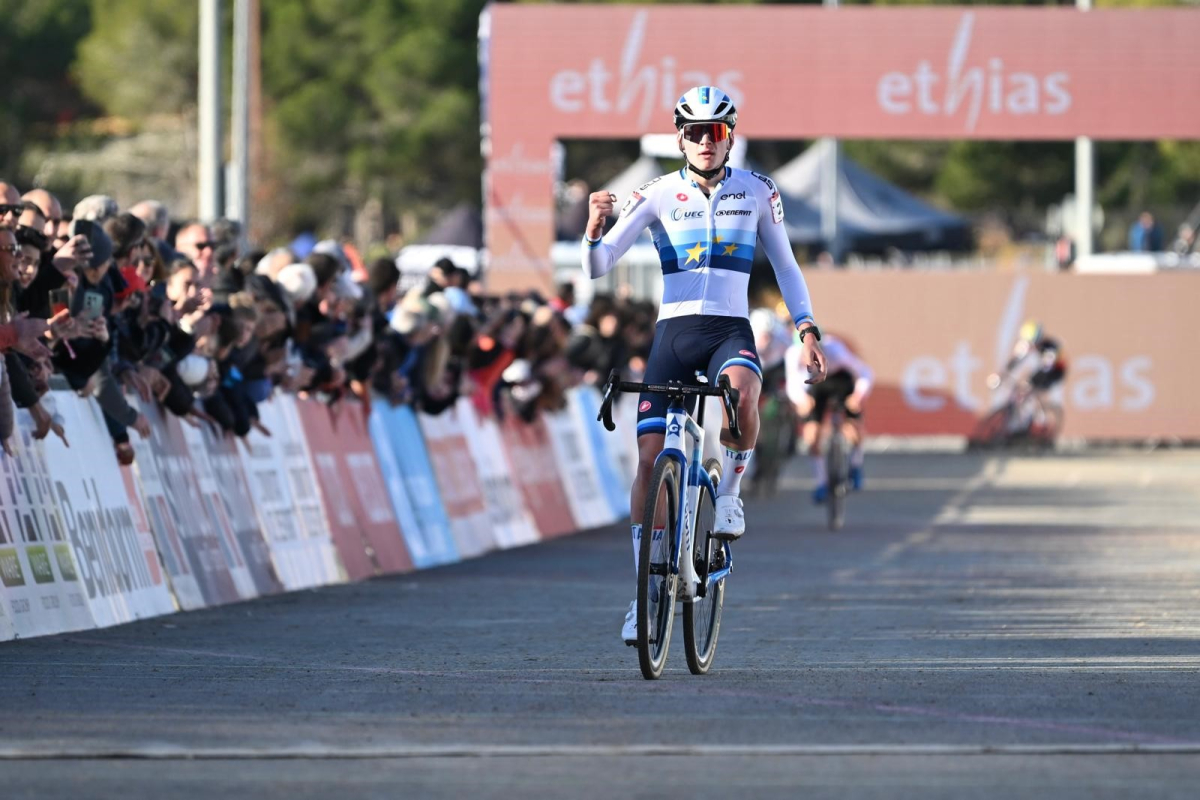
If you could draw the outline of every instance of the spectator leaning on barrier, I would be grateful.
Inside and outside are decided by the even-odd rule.
[[[278,390],[304,393],[333,404],[350,395],[363,402],[407,403],[426,414],[440,414],[466,395],[484,413],[532,420],[539,412],[564,408],[566,390],[582,380],[601,381],[611,367],[637,371],[655,311],[625,300],[599,296],[590,312],[576,305],[569,286],[548,301],[536,293],[485,294],[479,278],[443,258],[420,285],[400,297],[398,266],[386,257],[363,266],[356,251],[334,239],[320,240],[300,263],[287,248],[242,252],[240,226],[228,220],[187,222],[168,246],[169,212],[160,202],[142,201],[124,214],[108,195],[89,195],[64,216],[59,200],[41,188],[21,196],[15,187],[0,181],[0,370],[0,434],[12,431],[13,405],[30,413],[35,438],[65,431],[42,404],[55,371],[74,392],[97,399],[122,464],[134,459],[127,428],[149,435],[148,422],[128,393],[194,424],[201,420],[239,438],[256,429],[269,436],[259,420],[258,406]],[[69,235],[72,217],[84,223],[79,234]]]

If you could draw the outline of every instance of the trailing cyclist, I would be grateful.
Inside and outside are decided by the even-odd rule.
[[[993,393],[989,412],[971,438],[977,443],[988,443],[997,436],[1006,441],[1011,441],[1025,434],[1051,443],[1061,424],[1061,404],[1056,396],[1067,374],[1067,358],[1058,340],[1046,334],[1042,324],[1035,320],[1027,320],[1021,327],[1008,361],[1002,371],[989,376],[987,382]]]
[[[813,498],[815,503],[824,503],[828,493],[828,479],[825,459],[821,453],[821,426],[828,412],[838,404],[845,410],[843,432],[851,446],[849,477],[851,488],[858,490],[862,488],[864,458],[863,445],[865,433],[863,422],[863,408],[872,386],[873,374],[868,365],[856,355],[844,341],[832,334],[826,334],[823,339],[828,378],[820,384],[810,385],[804,378],[804,353],[799,344],[793,344],[785,357],[788,393],[802,421],[801,437],[812,464],[815,483]]]
[[[647,227],[660,254],[664,288],[654,340],[644,379],[645,383],[696,382],[695,374],[702,371],[714,386],[719,375],[726,374],[739,393],[740,438],[732,438],[727,421],[722,431],[722,470],[713,536],[736,540],[746,529],[739,486],[759,435],[758,405],[762,370],[748,318],[748,284],[756,243],[761,242],[774,269],[781,292],[802,341],[801,359],[815,383],[825,378],[825,362],[807,288],[784,229],[782,199],[773,181],[764,175],[727,166],[738,115],[731,97],[716,87],[699,86],[686,91],[673,110],[678,144],[687,164],[682,170],[655,178],[628,196],[611,231],[603,235],[605,221],[619,198],[605,190],[589,196],[589,219],[582,246],[582,266],[592,279],[607,274]],[[663,447],[666,421],[664,394],[644,394],[639,397],[638,426],[639,464],[631,495],[632,534],[636,568],[642,530],[639,521],[656,458]],[[636,641],[636,602],[631,604],[621,633],[627,644]],[[664,533],[656,530],[650,533],[657,541]]]

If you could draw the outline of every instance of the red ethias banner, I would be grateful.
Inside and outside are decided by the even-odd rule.
[[[380,573],[394,573],[412,570],[412,564],[375,458],[374,447],[367,431],[361,408],[355,404],[345,405],[335,412],[314,400],[297,400],[297,408],[308,444],[335,546],[351,579],[361,579]]]
[[[809,138],[826,135],[869,138],[984,138],[1063,139],[1083,135],[1114,139],[1192,138],[1200,134],[1200,106],[1181,100],[1195,95],[1200,66],[1194,51],[1200,36],[1200,15],[1193,9],[1109,10],[982,8],[880,8],[688,7],[515,5],[492,7],[489,51],[489,124],[497,140],[490,168],[508,176],[537,174],[550,157],[528,147],[514,151],[506,139],[534,119],[549,138],[579,136],[618,137],[671,130],[671,109],[682,93],[694,85],[716,85],[731,95],[739,108],[738,135],[768,138]],[[718,48],[696,49],[693,44],[717,33]]]
[[[558,473],[557,462],[544,424],[540,417],[530,425],[511,417],[501,425],[501,434],[514,477],[520,488],[526,504],[544,538],[572,532],[576,527]]]

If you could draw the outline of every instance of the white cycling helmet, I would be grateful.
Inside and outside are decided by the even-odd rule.
[[[717,121],[726,123],[731,130],[737,125],[737,112],[732,99],[721,89],[711,86],[698,86],[690,89],[679,99],[674,109],[674,123],[677,130],[687,123]]]

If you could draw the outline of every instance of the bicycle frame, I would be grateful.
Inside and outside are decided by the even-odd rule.
[[[693,419],[682,404],[673,399],[667,411],[664,447],[656,459],[656,464],[666,457],[679,461],[681,475],[686,484],[680,494],[684,499],[673,536],[671,556],[671,573],[679,576],[681,584],[681,599],[687,602],[705,596],[708,586],[728,575],[732,567],[731,551],[726,542],[720,543],[726,553],[723,568],[705,576],[702,585],[700,576],[696,574],[694,557],[696,509],[701,491],[707,491],[715,504],[716,488],[702,465],[705,434],[703,427],[704,402],[701,398],[698,421]],[[691,458],[685,450],[687,435],[692,437]]]
[[[675,383],[663,384],[646,384],[620,381],[618,371],[612,370],[604,387],[602,404],[597,418],[610,432],[615,430],[612,414],[613,397],[619,392],[654,392],[669,395],[664,446],[656,459],[656,465],[664,458],[673,458],[679,463],[681,480],[686,484],[677,488],[677,495],[682,497],[682,510],[672,537],[671,574],[679,576],[682,586],[682,597],[686,603],[706,595],[708,587],[728,575],[732,567],[731,548],[727,542],[718,542],[723,549],[724,560],[721,568],[703,576],[696,575],[694,560],[696,510],[701,491],[707,491],[715,505],[716,489],[703,465],[702,459],[704,439],[703,422],[705,406],[703,398],[707,396],[721,396],[731,433],[736,437],[740,435],[737,408],[739,394],[725,374],[718,377],[719,388]],[[695,421],[686,410],[684,398],[690,395],[699,397],[700,403]],[[689,434],[692,438],[691,455],[689,459],[686,438]]]

